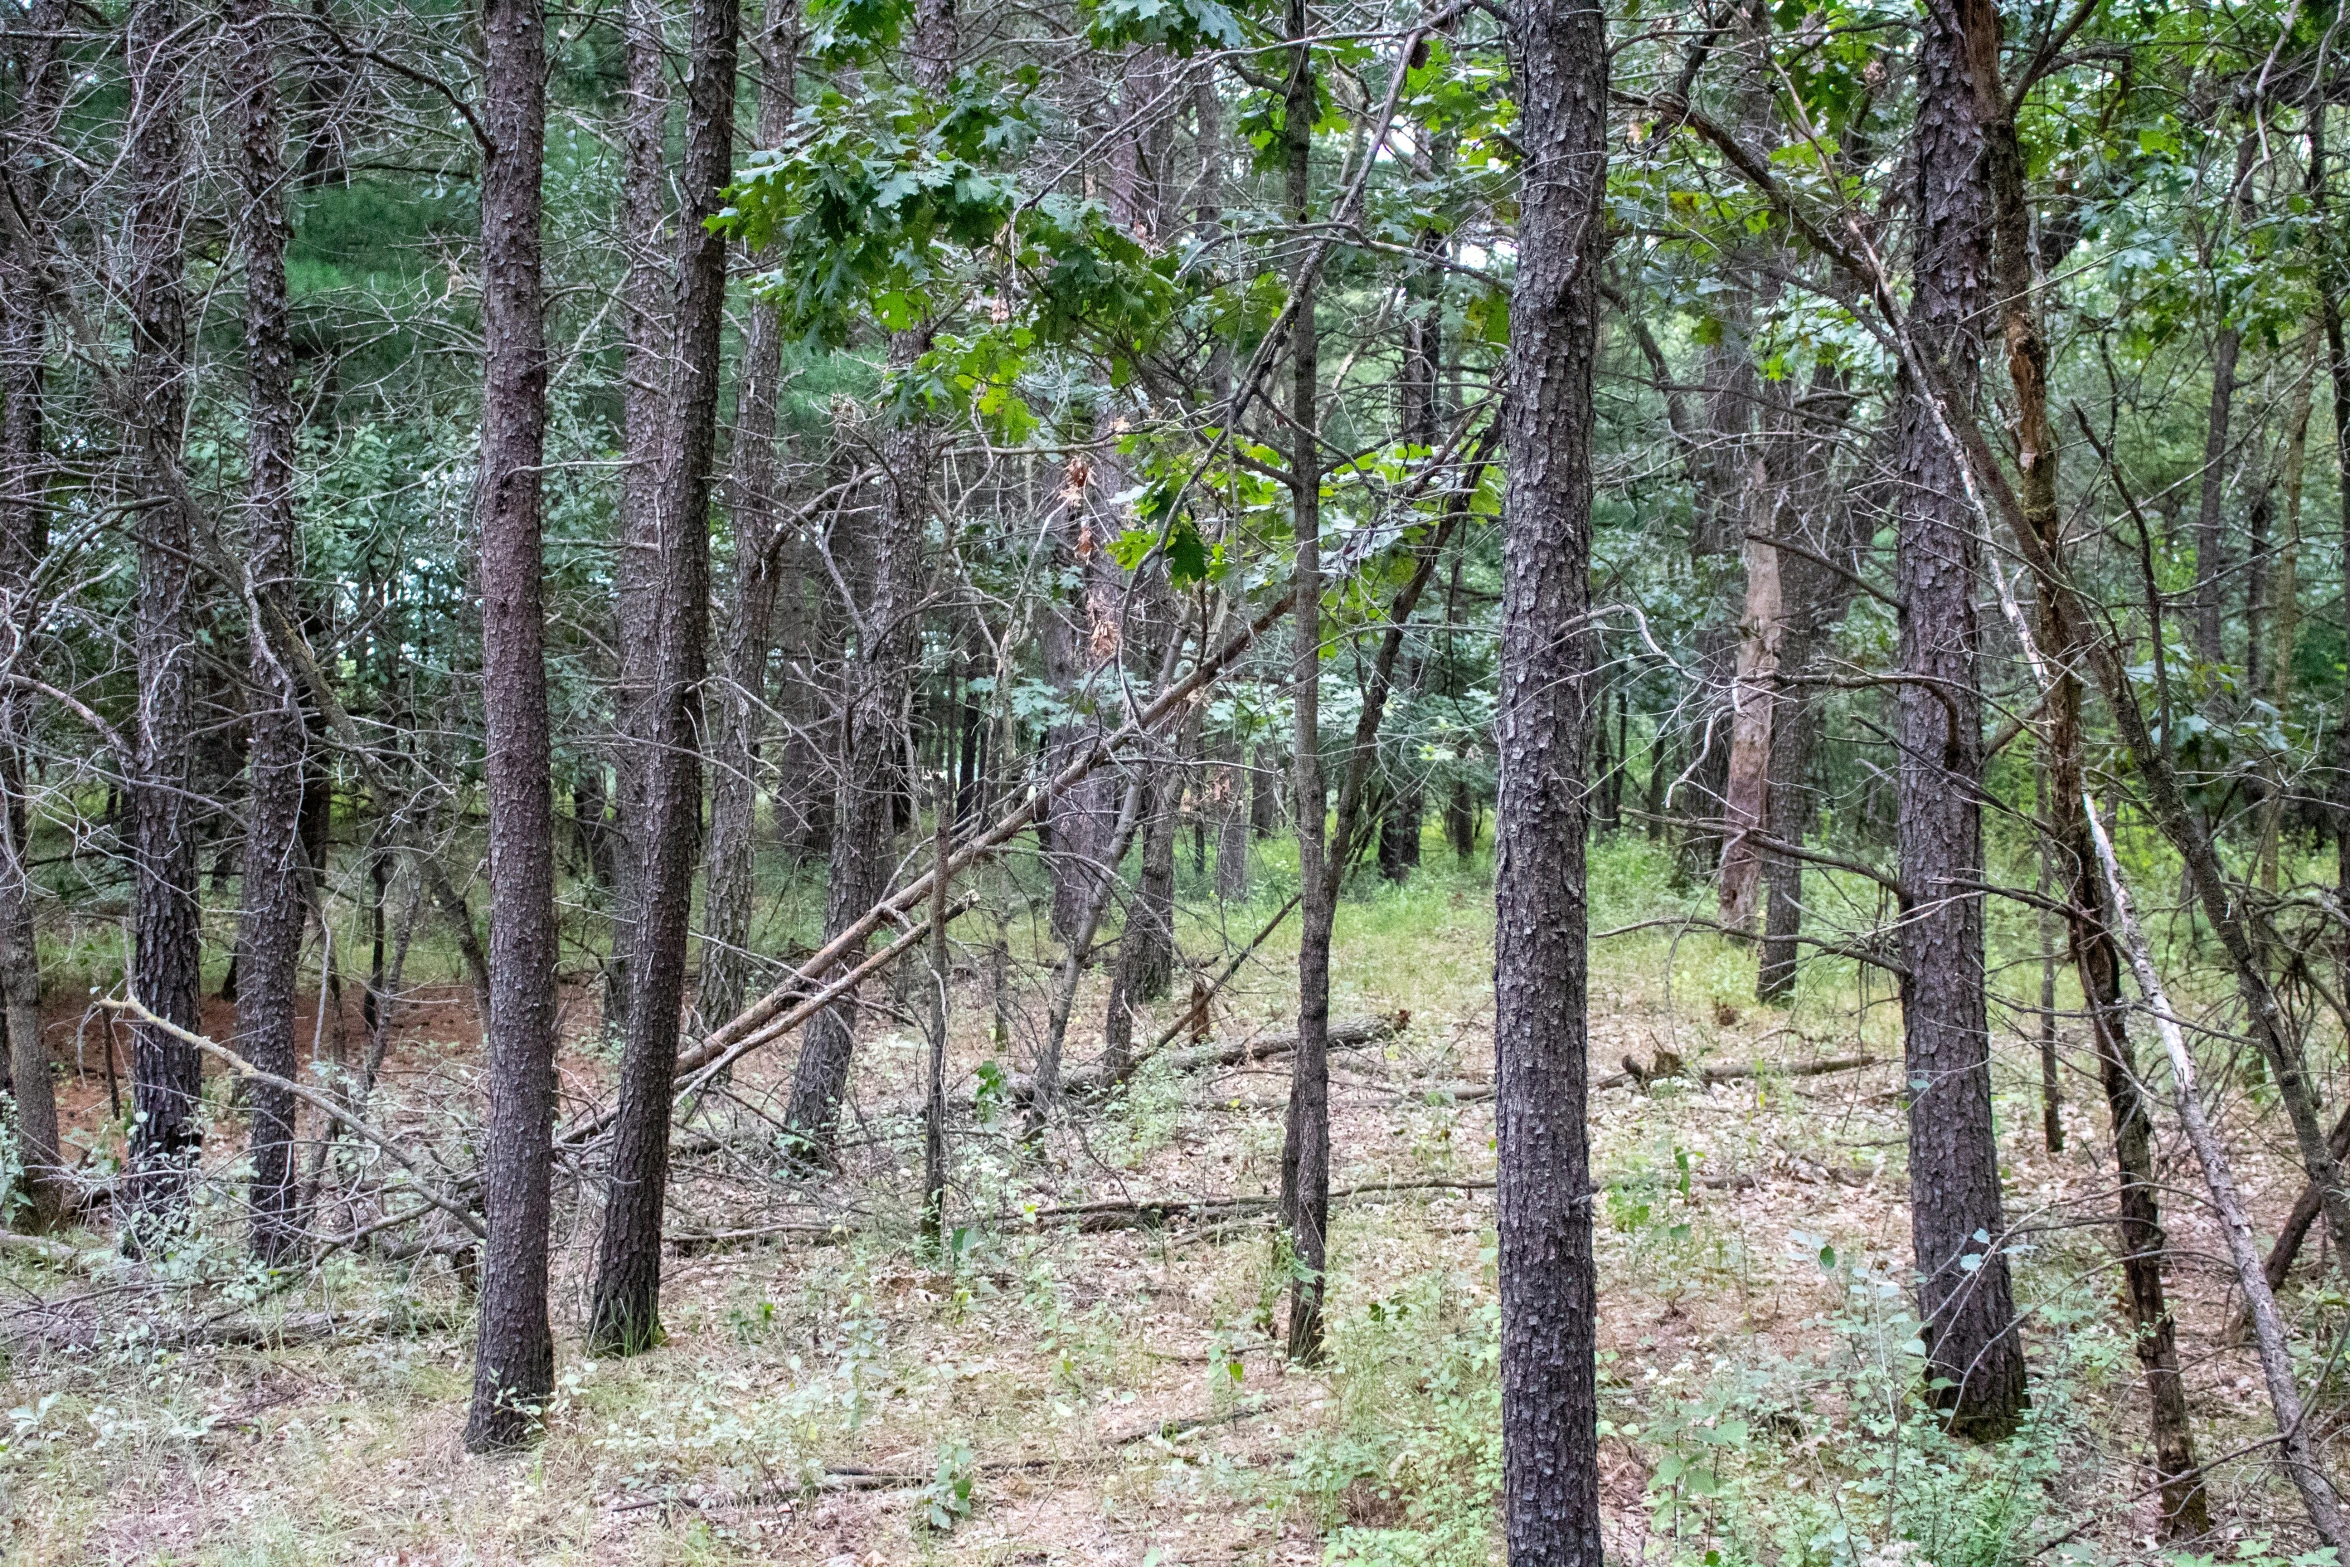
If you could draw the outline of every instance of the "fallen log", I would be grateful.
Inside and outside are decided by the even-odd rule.
[[[1593,1080],[1590,1086],[1594,1092],[1636,1085],[1645,1088],[1658,1081],[1688,1076],[1709,1087],[1723,1082],[1760,1078],[1804,1078],[1861,1070],[1888,1060],[1867,1054],[1807,1062],[1787,1063],[1758,1062],[1706,1067],[1693,1074],[1674,1061],[1661,1070],[1656,1065],[1622,1071]],[[1448,1095],[1457,1103],[1480,1102],[1494,1098],[1495,1088],[1491,1083],[1464,1083],[1438,1086],[1424,1091],[1428,1096]]]
[[[108,1265],[122,1260],[116,1252],[100,1248],[80,1248],[63,1241],[0,1230],[0,1252],[30,1257],[60,1269],[87,1275],[104,1271]]]
[[[1278,1205],[1278,1195],[1228,1197],[1109,1200],[1036,1209],[1031,1212],[1000,1212],[995,1217],[997,1223],[1067,1224],[1081,1233],[1100,1233],[1131,1229],[1159,1229],[1183,1222],[1199,1222],[1272,1213]],[[1428,1191],[1483,1191],[1495,1189],[1493,1179],[1428,1179],[1364,1184],[1332,1190],[1331,1201],[1338,1203],[1392,1194]]]
[[[1295,1053],[1298,1038],[1294,1032],[1282,1035],[1230,1041],[1158,1053],[1177,1074],[1188,1074],[1208,1069],[1276,1059]],[[1396,1036],[1408,1022],[1408,1013],[1400,1013],[1333,1021],[1328,1029],[1331,1049],[1361,1048]],[[1063,1076],[1061,1093],[1073,1097],[1097,1095],[1117,1086],[1119,1080],[1106,1071],[1101,1061]],[[1010,1091],[1015,1102],[1025,1103],[1035,1089],[1029,1074],[1014,1074]]]

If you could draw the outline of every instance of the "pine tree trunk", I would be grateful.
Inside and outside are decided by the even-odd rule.
[[[533,1441],[554,1382],[548,1284],[556,1035],[551,756],[542,589],[542,469],[548,415],[541,234],[547,59],[543,0],[486,0],[484,122],[493,145],[485,153],[482,208],[483,327],[486,356],[478,510],[491,893],[489,1123],[481,1186],[489,1236],[483,1256],[475,1380],[465,1442],[472,1452],[503,1450]]]
[[[669,101],[663,0],[626,0],[622,22],[625,66],[622,125],[621,244],[628,262],[621,290],[623,328],[620,547],[615,574],[620,672],[612,690],[616,730],[611,741],[618,829],[612,841],[616,871],[602,1021],[607,1039],[625,1039],[638,975],[636,921],[654,900],[638,882],[655,848],[647,727],[660,724],[639,711],[653,697],[668,579],[660,482],[675,342],[665,279],[668,176],[666,154]]]
[[[37,624],[33,579],[49,548],[44,407],[48,313],[52,297],[42,248],[49,203],[47,160],[40,155],[59,118],[67,72],[56,37],[64,22],[58,0],[33,0],[25,33],[9,41],[18,92],[0,175],[18,220],[0,246],[0,627],[0,655],[25,674],[38,673],[36,651],[21,645]],[[42,993],[29,867],[29,696],[18,689],[0,690],[0,1025],[5,1025],[27,1225],[46,1229],[61,1218],[66,1194],[58,1177],[60,1144],[56,1101],[41,1017]]]
[[[870,540],[871,590],[858,612],[862,630],[842,736],[843,776],[835,818],[825,931],[828,942],[854,925],[888,892],[899,788],[905,726],[920,651],[918,613],[924,582],[924,550],[935,432],[917,419],[890,428],[881,441],[884,491],[878,533]],[[786,1113],[786,1126],[812,1162],[828,1162],[851,1066],[855,1006],[853,995],[820,1013],[807,1027]],[[952,79],[959,38],[952,0],[919,0],[908,48],[913,77],[925,92],[940,93]],[[908,365],[928,347],[928,327],[894,335],[889,349],[893,368]],[[852,967],[861,954],[850,953],[842,966]]]
[[[734,581],[712,739],[710,820],[697,1011],[706,1026],[717,1026],[740,1011],[753,982],[752,925],[759,754],[766,728],[768,674],[774,615],[787,556],[784,547],[776,442],[783,328],[773,305],[753,302],[742,346],[732,488],[734,520]],[[797,0],[767,0],[758,142],[765,148],[779,146],[790,128],[799,37]]]
[[[132,200],[127,222],[132,351],[128,443],[149,503],[136,520],[138,571],[136,647],[140,693],[133,768],[133,989],[150,1011],[181,1029],[200,1030],[200,892],[191,794],[198,642],[193,566],[196,526],[181,473],[182,426],[188,391],[185,261],[187,162],[181,123],[191,62],[175,0],[140,0],[130,11],[124,47],[132,97],[141,107],[128,153]],[[180,1208],[201,1139],[194,1112],[201,1093],[201,1053],[150,1024],[134,1026],[131,1213],[134,1243]]]
[[[1596,1294],[1588,1127],[1588,976],[1584,844],[1593,647],[1587,619],[1591,538],[1593,382],[1603,252],[1608,70],[1605,14],[1592,7],[1519,7],[1513,29],[1524,180],[1507,374],[1505,539],[1497,733],[1500,772],[1496,828],[1496,1125],[1504,1528],[1512,1567],[1601,1567],[1596,1364]]]
[[[250,590],[274,602],[290,622],[299,623],[299,548],[295,477],[297,427],[285,262],[288,237],[281,127],[268,7],[259,0],[232,0],[229,15],[237,93],[236,116],[241,148],[241,233],[249,410],[244,536]],[[300,690],[266,638],[255,638],[249,651],[249,775],[238,945],[237,1041],[244,1058],[284,1079],[298,1075],[293,1030],[296,972],[311,893],[311,857],[303,841],[309,744]],[[250,1114],[252,1252],[267,1266],[288,1262],[299,1249],[294,1098],[289,1091],[256,1078],[245,1085]]]
[[[1931,1378],[1945,1384],[1932,1394],[1954,1431],[1978,1439],[2013,1431],[2024,1401],[2024,1360],[2012,1302],[1993,1122],[1984,962],[1980,799],[1984,764],[1975,603],[1981,568],[1978,525],[1966,500],[1966,481],[1931,405],[1932,392],[1904,376],[1899,404],[1898,598],[1901,602],[1898,813],[1906,1077],[1912,1086],[1909,1119],[1912,1233]],[[1970,418],[1980,376],[1979,316],[1989,304],[1991,205],[1983,168],[1985,133],[1975,93],[1983,72],[1997,79],[1998,19],[1988,0],[1965,0],[1955,11],[1928,7],[1919,56],[1920,103],[1914,152],[1919,237],[1911,331],[1917,352],[1938,367],[1951,398],[1950,419]]]
[[[1289,415],[1295,443],[1289,459],[1295,551],[1292,668],[1294,815],[1301,887],[1298,1028],[1285,1132],[1280,1216],[1295,1258],[1287,1335],[1291,1358],[1310,1363],[1320,1358],[1329,1205],[1328,1020],[1333,903],[1325,874],[1326,803],[1319,749],[1321,617],[1319,394],[1316,278],[1302,266],[1295,287]],[[1311,127],[1316,115],[1316,85],[1311,58],[1309,0],[1288,0],[1287,33],[1292,42],[1285,94],[1284,145],[1289,216],[1301,227],[1311,220]]]
[[[727,242],[705,222],[720,209],[732,169],[738,0],[693,0],[683,183],[685,207],[678,226],[675,350],[651,499],[661,578],[655,601],[650,683],[638,696],[632,728],[644,794],[631,925],[633,970],[607,1201],[587,1336],[590,1351],[628,1355],[662,1341],[658,1310],[672,1092],[680,1036],[693,874],[700,847],[702,703],[709,623],[709,526],[727,270]]]

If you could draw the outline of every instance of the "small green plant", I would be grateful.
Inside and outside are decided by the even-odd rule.
[[[949,1444],[941,1448],[934,1476],[923,1488],[918,1497],[917,1529],[940,1533],[948,1532],[972,1513],[977,1469],[972,1450],[960,1444]]]

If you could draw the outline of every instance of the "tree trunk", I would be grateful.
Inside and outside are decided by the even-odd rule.
[[[2226,598],[2224,537],[2221,508],[2242,337],[2240,326],[2224,314],[2224,305],[2213,349],[2211,392],[2207,412],[2205,446],[2195,531],[2196,561],[2193,632],[2198,661],[2216,667],[2223,659],[2222,624]],[[2230,199],[2213,216],[2213,222],[2225,226],[2249,180],[2261,138],[2249,132],[2240,138]],[[2216,258],[2206,255],[2206,270],[2212,272]]]
[[[1931,1379],[1942,1384],[1932,1395],[1956,1433],[1986,1440],[2012,1432],[2023,1407],[2025,1365],[2013,1310],[1993,1125],[1983,943],[1981,796],[1984,764],[1974,596],[1981,572],[1978,524],[1968,504],[1961,458],[1944,439],[1931,401],[1936,392],[1904,377],[1899,405],[1897,596],[1901,603],[1898,810],[1906,1077],[1913,1086],[1909,1114],[1912,1234]],[[1917,352],[1940,370],[1955,419],[1970,417],[1980,378],[1979,318],[1990,282],[1991,202],[1982,167],[1986,134],[1976,96],[1978,85],[1997,83],[1999,21],[1989,0],[1944,0],[1927,8],[1918,60],[1920,100],[1914,154],[1919,241],[1910,329]]]
[[[918,616],[924,581],[924,553],[934,435],[929,426],[915,419],[892,427],[882,439],[883,494],[879,532],[871,541],[871,591],[858,612],[860,638],[842,743],[844,766],[832,846],[825,932],[828,942],[852,927],[887,893],[894,862],[895,800],[907,711],[920,651]],[[794,1076],[785,1124],[813,1162],[828,1162],[851,1063],[855,1009],[854,997],[845,997],[809,1023]],[[941,92],[951,80],[959,36],[952,0],[918,0],[908,51],[916,84],[928,93]],[[928,348],[929,326],[893,335],[889,349],[892,368],[903,369]],[[854,967],[858,951],[843,956],[843,967]]]
[[[132,99],[141,106],[128,152],[132,199],[127,224],[132,351],[128,437],[148,505],[137,516],[138,579],[136,648],[140,693],[132,786],[134,882],[133,989],[154,1014],[189,1032],[200,1030],[200,898],[191,787],[196,667],[200,654],[192,577],[197,523],[180,480],[182,424],[188,393],[185,257],[187,166],[181,122],[191,61],[175,0],[141,0],[131,8],[124,45]],[[134,1027],[131,1237],[175,1213],[184,1200],[201,1138],[194,1111],[201,1094],[201,1053],[144,1021]]]
[[[1226,741],[1210,787],[1210,796],[1216,811],[1215,888],[1217,898],[1224,902],[1245,902],[1249,895],[1252,831],[1248,812],[1253,777],[1242,759],[1244,748],[1240,741]]]
[[[2164,1276],[2166,1241],[2160,1220],[2150,1120],[2130,1035],[2110,899],[2083,801],[2082,685],[2076,673],[2086,654],[2064,609],[2065,595],[2052,570],[2039,571],[2038,639],[2055,672],[2045,707],[2043,816],[2050,825],[2040,860],[2063,896],[2071,956],[2083,994],[2107,1102],[2121,1190],[2119,1210],[2123,1281],[2136,1329],[2134,1343],[2148,1391],[2155,1466],[2167,1538],[2186,1541],[2207,1534],[2212,1524],[2194,1454]],[[2036,568],[2060,561],[2064,537],[2057,485],[2060,451],[2048,414],[2047,347],[2037,302],[2030,217],[2016,119],[1995,72],[1976,82],[1987,133],[1986,173],[1991,187],[2003,334],[2016,402],[2021,533],[2032,545]],[[2044,979],[2043,1010],[2052,1039],[2054,987]],[[2052,1114],[2051,1151],[2061,1137]]]
[[[1515,25],[1520,143],[1525,164],[1505,411],[1508,458],[1497,735],[1500,771],[1496,834],[1496,1126],[1504,1524],[1512,1567],[1601,1567],[1595,1356],[1596,1296],[1586,1102],[1588,1089],[1585,798],[1593,640],[1588,624],[1593,400],[1602,253],[1608,69],[1604,14],[1595,7],[1520,7]]]
[[[2344,297],[2350,294],[2350,252],[2337,235],[2320,255],[2316,286],[2335,431],[2337,492],[2344,592],[2343,605],[2346,633],[2350,633],[2350,338],[2345,338]],[[2350,686],[2345,686],[2342,721],[2337,722],[2332,811],[2337,850],[2337,896],[2350,900]],[[2318,232],[2327,232],[2321,215],[2328,209],[2325,162],[2326,104],[2312,103],[2309,119],[2309,172],[2306,184],[2319,217]],[[2350,936],[2344,936],[2340,977],[2350,977]]]
[[[720,209],[731,173],[739,8],[736,0],[694,0],[675,305],[676,357],[663,404],[669,411],[659,442],[652,524],[663,574],[656,601],[651,685],[638,694],[632,730],[644,792],[634,891],[627,1041],[621,1064],[611,1174],[587,1336],[590,1351],[629,1355],[662,1342],[658,1306],[673,1083],[679,1044],[693,877],[700,836],[702,703],[709,621],[709,525],[727,269],[727,242],[705,222]]]
[[[6,629],[0,657],[28,675],[38,670],[33,650],[24,646],[38,620],[33,581],[48,548],[44,406],[49,282],[44,254],[49,162],[43,153],[59,118],[67,73],[56,36],[64,24],[59,0],[33,0],[26,30],[9,41],[18,90],[0,176],[18,220],[0,243],[0,622]],[[57,1107],[41,1017],[42,994],[29,867],[29,698],[14,689],[0,691],[0,1024],[5,1026],[28,1226],[46,1230],[63,1215]]]
[[[229,12],[237,90],[236,117],[241,146],[241,246],[245,280],[245,338],[249,391],[245,548],[248,588],[297,623],[299,547],[295,484],[297,426],[286,276],[285,170],[269,11],[260,0],[232,0]],[[238,946],[237,1049],[248,1061],[283,1080],[298,1075],[293,1032],[296,972],[311,893],[312,862],[303,841],[308,735],[299,686],[257,625],[249,643],[249,775]],[[282,1088],[257,1078],[245,1085],[250,1114],[252,1252],[265,1266],[289,1262],[299,1249],[294,1097]]]
[[[1311,1363],[1320,1358],[1329,1202],[1328,1019],[1333,902],[1325,874],[1325,790],[1320,759],[1318,700],[1321,654],[1320,488],[1317,280],[1305,262],[1296,281],[1292,333],[1290,421],[1295,438],[1289,474],[1295,544],[1292,668],[1294,811],[1301,885],[1298,1032],[1284,1138],[1281,1218],[1294,1256],[1287,1345],[1292,1359]],[[1311,220],[1311,128],[1317,114],[1308,0],[1288,0],[1289,74],[1285,87],[1284,141],[1287,203],[1292,221],[1302,227]]]
[[[1799,846],[1811,832],[1816,798],[1809,776],[1821,722],[1812,690],[1803,685],[1821,640],[1843,616],[1854,591],[1850,579],[1792,550],[1777,550],[1784,606],[1770,742],[1765,822],[1771,839]],[[1806,541],[1814,552],[1833,561],[1850,555],[1851,521],[1835,483],[1836,428],[1852,405],[1840,371],[1821,369],[1812,382],[1812,397],[1795,407],[1781,407],[1785,423],[1773,438],[1782,500],[1769,524],[1774,535],[1790,532]],[[1764,858],[1764,933],[1757,978],[1757,999],[1771,1003],[1792,994],[1796,982],[1803,913],[1803,862],[1793,854],[1771,853]]]
[[[1747,582],[1730,700],[1729,747],[1723,793],[1724,838],[1717,885],[1720,924],[1731,930],[1749,930],[1756,913],[1757,894],[1761,891],[1764,856],[1752,836],[1768,822],[1777,679],[1780,669],[1785,617],[1780,550],[1752,536],[1755,522],[1766,520],[1751,506],[1743,552]]]
[[[754,300],[743,338],[732,492],[734,519],[734,590],[724,642],[724,669],[712,739],[710,821],[697,1011],[706,1026],[714,1026],[739,1013],[753,982],[751,940],[759,753],[766,726],[767,673],[774,617],[785,559],[776,443],[783,329],[774,305]],[[766,0],[758,138],[761,148],[781,146],[793,116],[799,18],[797,0]]]
[[[1175,966],[1174,919],[1174,855],[1186,758],[1181,753],[1158,764],[1151,782],[1137,886],[1120,939],[1121,969],[1131,980],[1129,995],[1135,1002],[1163,1000],[1171,988]],[[1127,966],[1127,952],[1132,951],[1132,969]]]
[[[488,1135],[481,1183],[488,1234],[482,1273],[475,1382],[465,1441],[472,1452],[506,1449],[534,1440],[553,1385],[553,1348],[547,1304],[556,1035],[551,755],[544,647],[541,480],[547,418],[541,223],[547,63],[543,0],[486,0],[484,118],[488,136],[482,192],[483,329],[486,353],[482,450],[477,495],[492,909]]]

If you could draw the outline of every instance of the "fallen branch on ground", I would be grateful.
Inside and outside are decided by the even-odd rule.
[[[1161,1053],[1173,1072],[1187,1074],[1206,1069],[1274,1059],[1294,1053],[1298,1041],[1295,1032],[1279,1036],[1225,1042]],[[1330,1049],[1361,1048],[1396,1036],[1408,1020],[1408,1013],[1333,1021],[1329,1029]],[[1075,1097],[1104,1092],[1117,1084],[1098,1062],[1063,1077],[1062,1094]],[[1025,1102],[1033,1092],[1033,1081],[1024,1073],[1012,1078],[1011,1093],[1015,1102]]]
[[[214,1040],[167,1021],[132,996],[119,1001],[101,1000],[102,1007],[128,1013],[183,1043],[218,1057],[242,1075],[285,1091],[374,1144],[418,1182],[417,1195],[462,1223],[478,1239],[488,1238],[483,1222],[469,1209],[434,1192],[420,1167],[386,1135],[368,1125],[329,1097],[306,1086],[263,1069]]]
[[[1807,1062],[1787,1063],[1758,1062],[1704,1067],[1692,1075],[1676,1061],[1615,1073],[1591,1081],[1590,1088],[1595,1092],[1636,1085],[1643,1087],[1670,1078],[1692,1077],[1704,1086],[1756,1078],[1804,1078],[1861,1070],[1886,1060],[1872,1055],[1859,1055]],[[1481,1102],[1495,1097],[1492,1083],[1443,1084],[1423,1091],[1427,1096],[1448,1095],[1456,1103]]]

